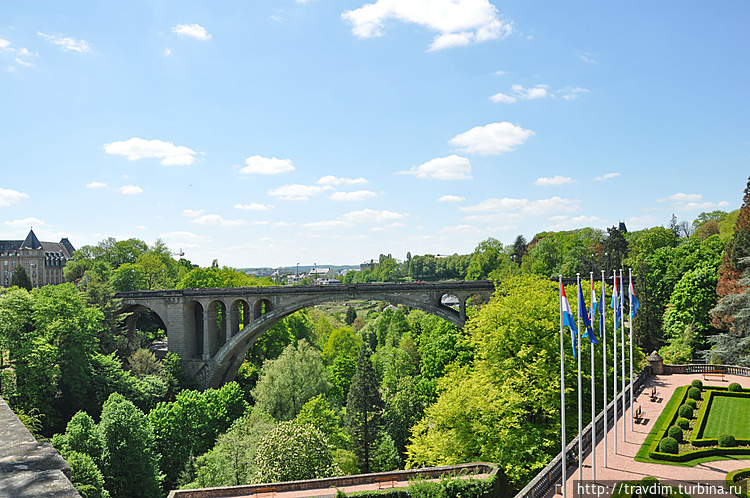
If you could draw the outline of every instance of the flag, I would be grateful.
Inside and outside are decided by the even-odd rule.
[[[573,317],[571,309],[563,287],[561,285],[561,308],[563,319],[563,326],[568,326],[570,330],[574,357],[577,357],[577,340],[576,342],[577,328],[576,323]]]
[[[579,285],[578,290],[579,314],[582,318],[585,331],[582,337],[588,338],[592,344],[598,344],[596,337],[592,330],[590,318],[587,311],[583,294],[583,289]]]
[[[601,303],[600,308],[600,329],[599,333],[601,338],[605,334],[605,306],[606,308],[605,299],[605,287],[604,280],[602,280],[602,288],[600,302]]]
[[[612,300],[611,301],[611,307],[615,312],[615,331],[619,330],[620,306],[620,300],[618,295],[617,278],[615,275],[614,279]]]
[[[631,307],[631,318],[634,318],[636,314],[640,304],[634,293],[633,285],[632,280],[632,274],[629,280],[629,296]]]
[[[597,309],[596,292],[595,294],[593,275],[592,273],[591,280],[591,303],[590,316],[590,320],[593,329],[593,326]]]

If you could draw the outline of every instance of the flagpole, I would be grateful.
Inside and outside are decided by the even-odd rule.
[[[614,451],[617,455],[617,423],[618,414],[617,405],[617,327],[617,317],[616,306],[618,306],[617,299],[617,283],[616,270],[613,270],[613,309],[614,311],[613,315],[614,331],[613,338],[614,336],[613,349],[613,362],[614,366],[613,371],[613,390],[614,388],[613,396],[614,414],[613,419],[614,441]]]
[[[565,412],[565,389],[564,366],[564,343],[562,295],[562,276],[559,274],[560,296],[560,373],[561,377],[560,381],[561,389],[561,422],[562,444],[561,460],[562,476],[562,494],[563,498],[567,498],[566,489],[566,482],[567,478],[566,473],[567,462],[566,453],[566,435]]]
[[[578,375],[577,379],[578,383],[578,465],[579,481],[583,481],[583,473],[582,468],[583,464],[582,455],[582,391],[581,368],[581,337],[577,337],[576,345],[577,353],[577,359]],[[578,331],[581,331],[580,304],[580,273],[577,273],[577,285],[578,301],[577,324]],[[578,336],[583,335],[579,333]]]
[[[629,323],[630,327],[629,330],[630,352],[630,390],[631,432],[634,432],[634,419],[633,412],[634,408],[633,395],[633,325],[634,315],[633,311],[632,278],[632,268],[629,268],[629,304],[630,314]]]
[[[625,346],[624,342],[625,337],[624,324],[624,306],[623,283],[622,279],[623,277],[623,272],[621,267],[620,272],[620,292],[618,305],[620,308],[621,344],[621,382],[622,404],[623,426],[622,437],[623,435],[623,442],[626,442],[626,395],[625,372],[625,366],[626,362],[625,355]]]
[[[604,446],[604,468],[607,468],[607,446],[608,424],[608,415],[607,406],[608,402],[607,383],[607,352],[606,345],[605,308],[604,291],[605,287],[605,270],[601,270],[602,280],[602,297],[600,305],[600,328],[603,339],[603,388],[604,410],[604,436],[603,440]]]
[[[595,388],[595,358],[594,343],[590,341],[591,380],[591,420],[592,458],[592,481],[596,482],[596,423],[595,419],[596,415]],[[590,274],[590,280],[592,295],[592,300],[591,307],[593,316],[593,299],[595,299],[595,292],[593,286],[593,270]],[[593,327],[593,320],[589,320],[591,324],[590,334],[594,334]]]

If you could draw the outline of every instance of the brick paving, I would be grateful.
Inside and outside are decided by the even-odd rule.
[[[660,479],[684,482],[713,481],[723,480],[728,472],[744,468],[750,468],[750,460],[728,460],[703,463],[692,467],[637,462],[633,459],[677,387],[690,384],[694,379],[699,379],[707,386],[727,386],[732,382],[737,382],[745,388],[750,388],[750,378],[725,374],[725,380],[704,380],[702,374],[672,374],[654,376],[647,380],[644,390],[634,399],[634,408],[641,407],[643,418],[640,424],[634,423],[631,432],[630,408],[626,413],[626,439],[624,443],[622,433],[623,419],[620,406],[618,413],[618,453],[614,452],[614,433],[609,420],[607,468],[603,468],[604,456],[604,446],[602,438],[598,442],[596,448],[596,481],[610,481],[639,480],[646,476],[653,476]],[[576,497],[574,480],[578,480],[578,469],[568,471],[567,482],[567,496],[571,498]],[[583,461],[583,481],[592,479],[592,458],[590,453]],[[653,387],[657,387],[658,395],[656,401],[650,401],[650,394]]]

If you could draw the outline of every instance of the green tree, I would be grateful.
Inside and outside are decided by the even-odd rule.
[[[109,498],[110,494],[105,488],[105,481],[102,473],[92,457],[87,454],[73,451],[65,455],[65,460],[69,464],[71,471],[71,482],[83,498]]]
[[[357,363],[357,369],[352,380],[347,399],[347,422],[352,438],[353,449],[358,458],[359,466],[365,474],[370,472],[372,452],[378,435],[382,426],[382,414],[384,406],[379,390],[378,380],[370,359],[371,351],[367,344],[362,345]]]
[[[13,271],[10,281],[10,286],[14,286],[25,289],[30,291],[32,288],[32,283],[30,278],[28,274],[23,266],[17,266]]]
[[[129,401],[119,394],[113,393],[104,404],[99,428],[104,445],[101,469],[105,478],[106,486],[114,498],[137,497],[149,498],[161,495],[160,484],[163,477],[159,472],[158,463],[159,457],[155,450],[155,439],[153,430],[148,418]]]
[[[355,308],[351,305],[348,305],[350,306],[347,306],[347,311],[345,321],[346,324],[351,326],[353,324],[357,317],[357,313]]]
[[[113,271],[111,276],[110,283],[116,292],[122,292],[144,290],[148,289],[148,284],[146,271],[141,265],[133,263],[124,263]]]
[[[510,262],[509,256],[504,252],[504,248],[501,242],[493,238],[489,238],[478,245],[473,252],[466,276],[466,280],[474,280],[487,279],[491,273],[504,267],[508,267]]]
[[[327,442],[322,433],[314,426],[287,421],[281,423],[260,440],[256,454],[256,462],[258,469],[258,477],[261,482],[280,482],[309,479],[316,479],[328,477],[335,475],[335,468],[333,464],[333,458]]]
[[[341,419],[321,394],[307,401],[295,419],[295,423],[305,425],[305,424],[313,426],[321,432],[329,443],[331,450],[348,448],[350,438],[340,425]]]

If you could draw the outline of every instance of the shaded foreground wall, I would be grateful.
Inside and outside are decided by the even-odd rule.
[[[27,498],[38,498],[54,497],[58,498],[81,497],[70,482],[71,471],[69,466],[57,451],[48,443],[41,443],[36,440],[2,398],[0,398],[0,497]]]

